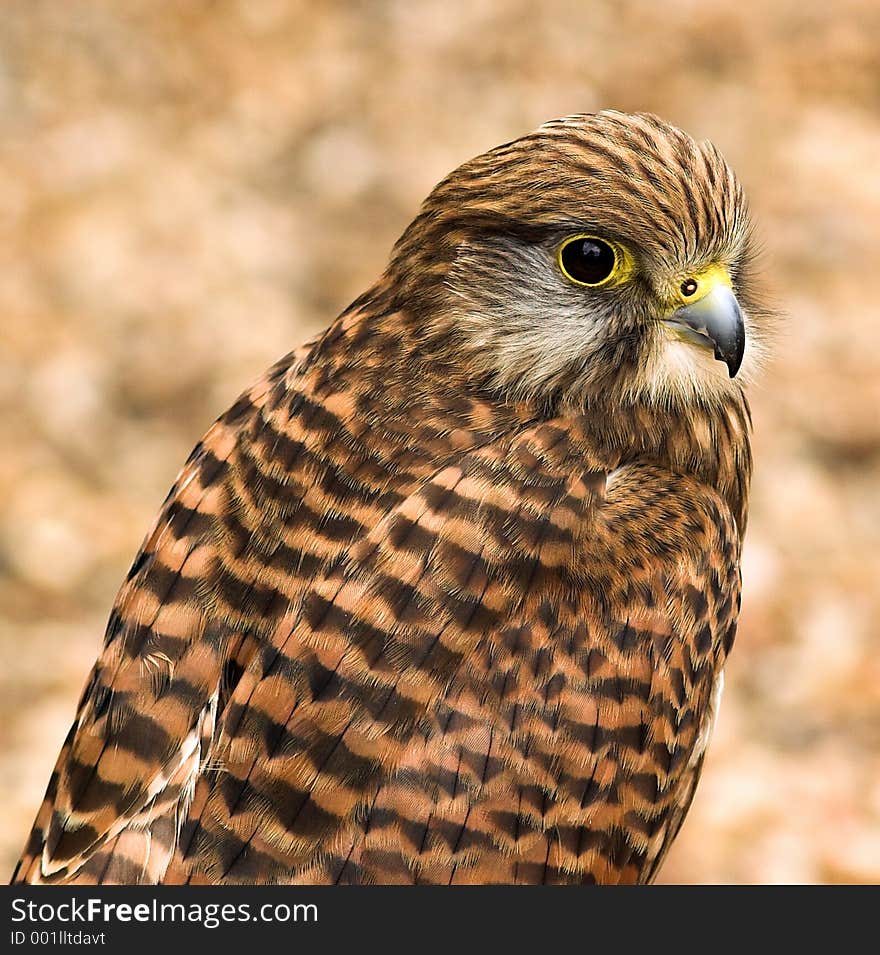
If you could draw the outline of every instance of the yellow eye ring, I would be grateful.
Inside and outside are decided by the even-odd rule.
[[[586,287],[597,288],[621,281],[631,270],[630,258],[620,246],[605,239],[589,234],[578,234],[566,238],[561,244],[557,253],[557,263],[564,276],[574,284]]]

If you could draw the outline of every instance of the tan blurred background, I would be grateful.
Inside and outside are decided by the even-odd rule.
[[[382,268],[389,248],[434,183],[455,165],[554,116],[606,107],[650,110],[719,145],[745,182],[768,254],[767,279],[791,322],[753,402],[757,467],[744,570],[744,610],[714,745],[693,809],[661,878],[667,882],[880,882],[880,327],[877,261],[880,244],[880,5],[871,0],[525,2],[494,0],[407,2],[3,0],[0,4],[0,800],[0,878],[6,878],[22,845],[99,643],[115,591],[176,472],[202,431],[265,366],[329,322]]]

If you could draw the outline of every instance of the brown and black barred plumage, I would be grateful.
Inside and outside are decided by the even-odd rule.
[[[750,471],[749,414],[737,369],[754,367],[765,314],[753,297],[746,207],[740,187],[717,150],[650,116],[608,112],[564,119],[468,162],[440,183],[395,247],[385,275],[315,341],[281,360],[213,426],[186,463],[118,596],[96,664],[14,879],[26,882],[139,883],[581,883],[650,881],[681,824],[697,782],[738,617],[740,555]],[[612,272],[595,279],[610,251]]]

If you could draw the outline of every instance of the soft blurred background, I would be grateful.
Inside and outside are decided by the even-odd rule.
[[[23,843],[100,640],[115,591],[180,464],[211,421],[272,361],[323,327],[380,272],[390,247],[432,185],[457,163],[558,115],[607,107],[651,110],[720,146],[746,185],[767,253],[766,281],[791,319],[762,384],[753,394],[757,467],[744,565],[744,608],[717,731],[696,802],[660,880],[690,882],[880,882],[880,322],[876,273],[880,233],[880,6],[872,0],[763,0],[675,0],[671,2],[475,0],[297,2],[293,0],[3,0],[0,4],[0,800],[0,877],[7,877]]]

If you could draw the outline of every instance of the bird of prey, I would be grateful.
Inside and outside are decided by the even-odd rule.
[[[467,162],[438,184],[394,247],[385,273],[316,339],[279,361],[214,424],[187,460],[118,595],[97,660],[14,879],[37,883],[637,883],[653,879],[691,804],[714,719],[740,604],[739,565],[751,468],[749,411],[742,384],[756,366],[769,317],[754,289],[752,242],[743,190],[718,150],[649,115],[607,111],[559,119]]]

